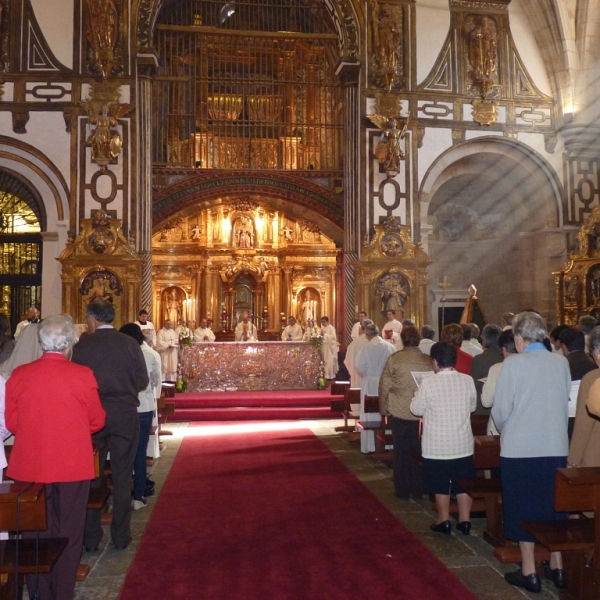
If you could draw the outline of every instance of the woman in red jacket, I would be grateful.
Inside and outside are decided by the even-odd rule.
[[[50,573],[27,576],[27,582],[30,598],[37,590],[40,600],[73,600],[77,569],[81,555],[90,481],[95,475],[91,434],[103,428],[105,423],[105,413],[99,399],[97,383],[91,369],[69,362],[76,336],[71,317],[60,315],[44,319],[38,328],[38,336],[43,353],[41,358],[14,370],[6,386],[6,426],[16,436],[7,471],[8,477],[20,481],[46,484],[47,517],[48,527],[41,537],[68,537],[69,543]]]

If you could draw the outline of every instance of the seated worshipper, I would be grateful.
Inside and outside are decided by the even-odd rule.
[[[574,428],[570,443],[568,459],[568,467],[600,467],[600,420],[591,415],[596,414],[594,409],[600,398],[600,384],[596,384],[600,379],[600,369],[595,368],[582,377],[577,398],[577,404]],[[600,366],[600,327],[596,326],[590,333],[590,344],[592,356],[596,364]]]
[[[251,321],[250,323],[249,315],[247,312],[242,314],[242,320],[238,324],[235,329],[235,341],[240,342],[254,341],[258,341],[257,329],[255,325]]]
[[[147,503],[144,494],[146,488],[147,472],[147,451],[153,419],[157,405],[156,401],[157,391],[161,389],[161,359],[159,354],[149,346],[145,340],[145,335],[136,323],[129,323],[121,327],[119,331],[135,339],[141,347],[149,377],[149,383],[145,390],[138,393],[138,397],[140,404],[137,409],[140,425],[139,440],[134,465],[133,498],[133,509],[137,510],[145,507]]]
[[[194,331],[194,335],[193,340],[196,343],[215,342],[215,335],[211,328],[208,327],[207,319],[203,318],[200,322],[200,326]]]
[[[20,366],[34,361],[41,357],[42,353],[41,347],[38,338],[38,330],[39,324],[31,324],[23,330],[15,344],[13,351],[8,359],[0,365],[0,375],[7,381],[13,370]]]
[[[477,391],[478,401],[477,408],[474,414],[482,414],[489,415],[489,410],[481,406],[481,394],[484,382],[480,381],[488,377],[488,373],[492,365],[502,362],[503,358],[499,345],[499,340],[502,330],[497,325],[489,324],[484,327],[483,332],[483,346],[484,350],[479,354],[473,357],[470,374],[474,381],[475,387]]]
[[[491,366],[488,372],[486,381],[483,385],[480,401],[484,408],[489,408],[493,407],[495,389],[499,375],[501,371],[504,360],[517,353],[514,343],[514,338],[512,328],[503,331],[498,339],[498,343],[503,360]],[[487,435],[500,435],[496,427],[490,414],[486,431]]]
[[[35,306],[31,306],[27,311],[26,318],[18,323],[15,332],[14,336],[15,340],[19,337],[20,333],[30,324],[36,324],[40,322],[39,316],[39,312]]]
[[[471,339],[472,331],[469,325],[464,323],[459,325],[463,332],[463,340],[460,347],[462,350],[473,357],[484,352],[481,348],[472,344]]]
[[[10,321],[4,313],[0,313],[0,366],[10,357],[15,345],[11,331]]]
[[[562,352],[569,364],[571,379],[571,392],[569,404],[569,424],[568,428],[569,438],[572,436],[577,408],[577,400],[580,383],[584,376],[589,372],[598,368],[585,351],[585,338],[583,332],[572,327],[568,327],[561,331],[559,336]]]
[[[147,341],[148,345],[154,348],[156,346],[157,338],[156,331],[152,322],[148,320],[148,310],[143,309],[138,312],[138,321],[135,322],[141,329]]]
[[[91,369],[69,361],[76,338],[75,330],[70,317],[60,315],[45,318],[38,328],[39,339],[43,354],[39,359],[15,369],[6,385],[6,426],[16,435],[7,474],[10,478],[24,482],[45,483],[47,511],[47,529],[39,533],[40,537],[64,537],[70,540],[51,572],[26,576],[30,599],[37,593],[40,600],[65,600],[73,598],[77,572],[82,550],[90,481],[95,477],[94,458],[91,435],[105,426],[105,412],[100,402],[97,382]],[[36,537],[37,533],[33,532],[26,537]]]
[[[344,364],[346,367],[350,376],[350,388],[361,388],[362,384],[362,378],[356,370],[355,365],[356,357],[365,344],[369,342],[364,333],[364,328],[374,322],[369,319],[364,319],[360,328],[359,329],[359,336],[348,345],[344,360]]]
[[[394,344],[396,344],[400,338],[400,334],[402,329],[402,324],[395,317],[395,310],[387,310],[386,313],[387,322],[384,325],[382,329],[382,337],[387,340]]]
[[[461,490],[456,483],[460,479],[474,479],[476,475],[473,463],[474,442],[471,427],[470,414],[476,409],[476,391],[471,377],[460,373],[455,370],[458,348],[452,342],[439,342],[431,348],[431,356],[436,374],[423,380],[410,406],[410,410],[414,415],[423,417],[422,451],[425,492],[435,495],[438,517],[436,525],[430,525],[430,530],[449,535],[452,529],[449,511],[450,493],[456,494],[459,512],[457,528],[465,535],[469,535],[471,528],[470,513],[473,499]]]
[[[339,369],[338,356],[338,345],[336,332],[334,328],[329,322],[329,318],[325,316],[321,318],[321,331],[320,333],[323,339],[322,350],[322,354],[324,363],[325,379],[334,379]]]
[[[422,467],[411,458],[411,454],[421,455],[420,426],[420,419],[410,412],[410,404],[418,388],[413,373],[433,373],[433,367],[430,357],[419,350],[420,337],[416,327],[403,327],[401,334],[403,349],[392,354],[388,359],[382,371],[379,383],[379,407],[382,415],[391,415],[391,424],[393,440],[393,476],[395,495],[403,499],[409,499],[411,494],[414,498],[421,498],[424,492]]]
[[[314,320],[309,318],[306,323],[306,325],[303,337],[303,341],[308,341],[312,338],[320,337],[321,331],[317,325],[316,325]]]
[[[361,406],[360,417],[361,421],[380,419],[380,413],[366,413],[364,399],[366,395],[377,395],[379,391],[379,381],[381,373],[388,359],[395,351],[394,346],[380,337],[378,327],[374,324],[365,326],[365,336],[368,341],[362,348],[356,357],[355,364],[356,372],[362,377],[361,394]],[[373,430],[361,430],[361,452],[368,453],[375,451],[375,436]]]
[[[177,381],[178,354],[179,342],[179,335],[173,330],[171,320],[165,320],[163,328],[158,332],[157,339],[156,349],[159,353],[161,357],[162,371],[162,375],[163,381]]]
[[[301,326],[298,324],[293,316],[290,316],[288,320],[288,325],[284,329],[281,336],[282,341],[302,341],[303,339],[304,333]]]
[[[546,336],[546,323],[540,315],[533,312],[521,312],[513,320],[513,332],[517,354],[504,362],[495,390],[492,416],[497,428],[501,433],[501,452],[502,494],[505,538],[519,542],[522,566],[519,570],[505,574],[505,578],[511,585],[522,587],[531,592],[540,592],[541,583],[535,567],[534,549],[536,541],[520,524],[528,521],[557,520],[568,515],[554,512],[555,469],[566,467],[568,451],[568,402],[571,384],[568,362],[564,357],[547,351],[543,343]],[[558,589],[565,586],[561,552],[552,552],[549,567],[544,571]]]
[[[434,343],[433,339],[435,335],[435,331],[432,327],[428,325],[424,325],[421,329],[421,340],[419,343],[419,349],[423,354],[430,355],[430,350]]]
[[[453,343],[457,348],[457,360],[455,368],[458,372],[469,375],[471,370],[472,356],[461,349],[463,338],[463,331],[460,325],[456,324],[448,324],[442,329],[441,336],[441,341],[447,341]]]
[[[360,333],[361,328],[364,321],[367,317],[367,313],[363,311],[358,313],[359,321],[354,324],[351,333],[351,339],[356,340],[361,335],[365,335]]]

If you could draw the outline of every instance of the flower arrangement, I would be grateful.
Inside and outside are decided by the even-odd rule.
[[[179,342],[180,346],[192,346],[192,333],[190,328],[186,326],[181,326],[179,333]]]
[[[323,337],[320,335],[311,335],[311,336],[308,341],[310,345],[320,350],[322,348],[323,342]]]
[[[324,375],[324,363],[325,362],[321,361],[319,367],[320,365],[320,374],[317,380],[317,389],[322,390],[326,389],[328,384],[326,379]]]
[[[176,384],[175,388],[176,392],[181,393],[185,392],[187,389],[187,382],[183,377],[182,375],[179,375]]]

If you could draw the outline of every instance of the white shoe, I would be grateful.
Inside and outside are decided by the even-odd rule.
[[[132,506],[134,510],[138,510],[146,507],[148,502],[144,499],[140,500],[133,500],[132,502]]]

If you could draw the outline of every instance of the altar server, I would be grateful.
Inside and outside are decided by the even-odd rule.
[[[288,325],[284,329],[282,335],[282,341],[302,341],[304,333],[301,326],[298,324],[293,316],[290,316],[288,320]]]
[[[194,336],[193,341],[196,343],[211,342],[215,342],[215,335],[213,331],[207,325],[207,319],[201,319],[200,323],[200,327],[194,330]]]
[[[166,320],[162,329],[158,332],[156,349],[159,353],[161,357],[163,381],[177,381],[178,350],[179,344],[179,335],[173,330],[171,320]]]
[[[143,309],[138,312],[138,320],[136,323],[142,331],[149,346],[153,348],[156,346],[157,340],[157,336],[156,331],[152,322],[148,320],[148,310]]]
[[[351,388],[360,388],[362,384],[362,378],[356,370],[355,363],[357,357],[360,351],[369,341],[365,336],[364,329],[367,325],[373,324],[373,321],[369,319],[364,319],[360,325],[358,337],[355,339],[348,345],[344,362],[350,376]]]

